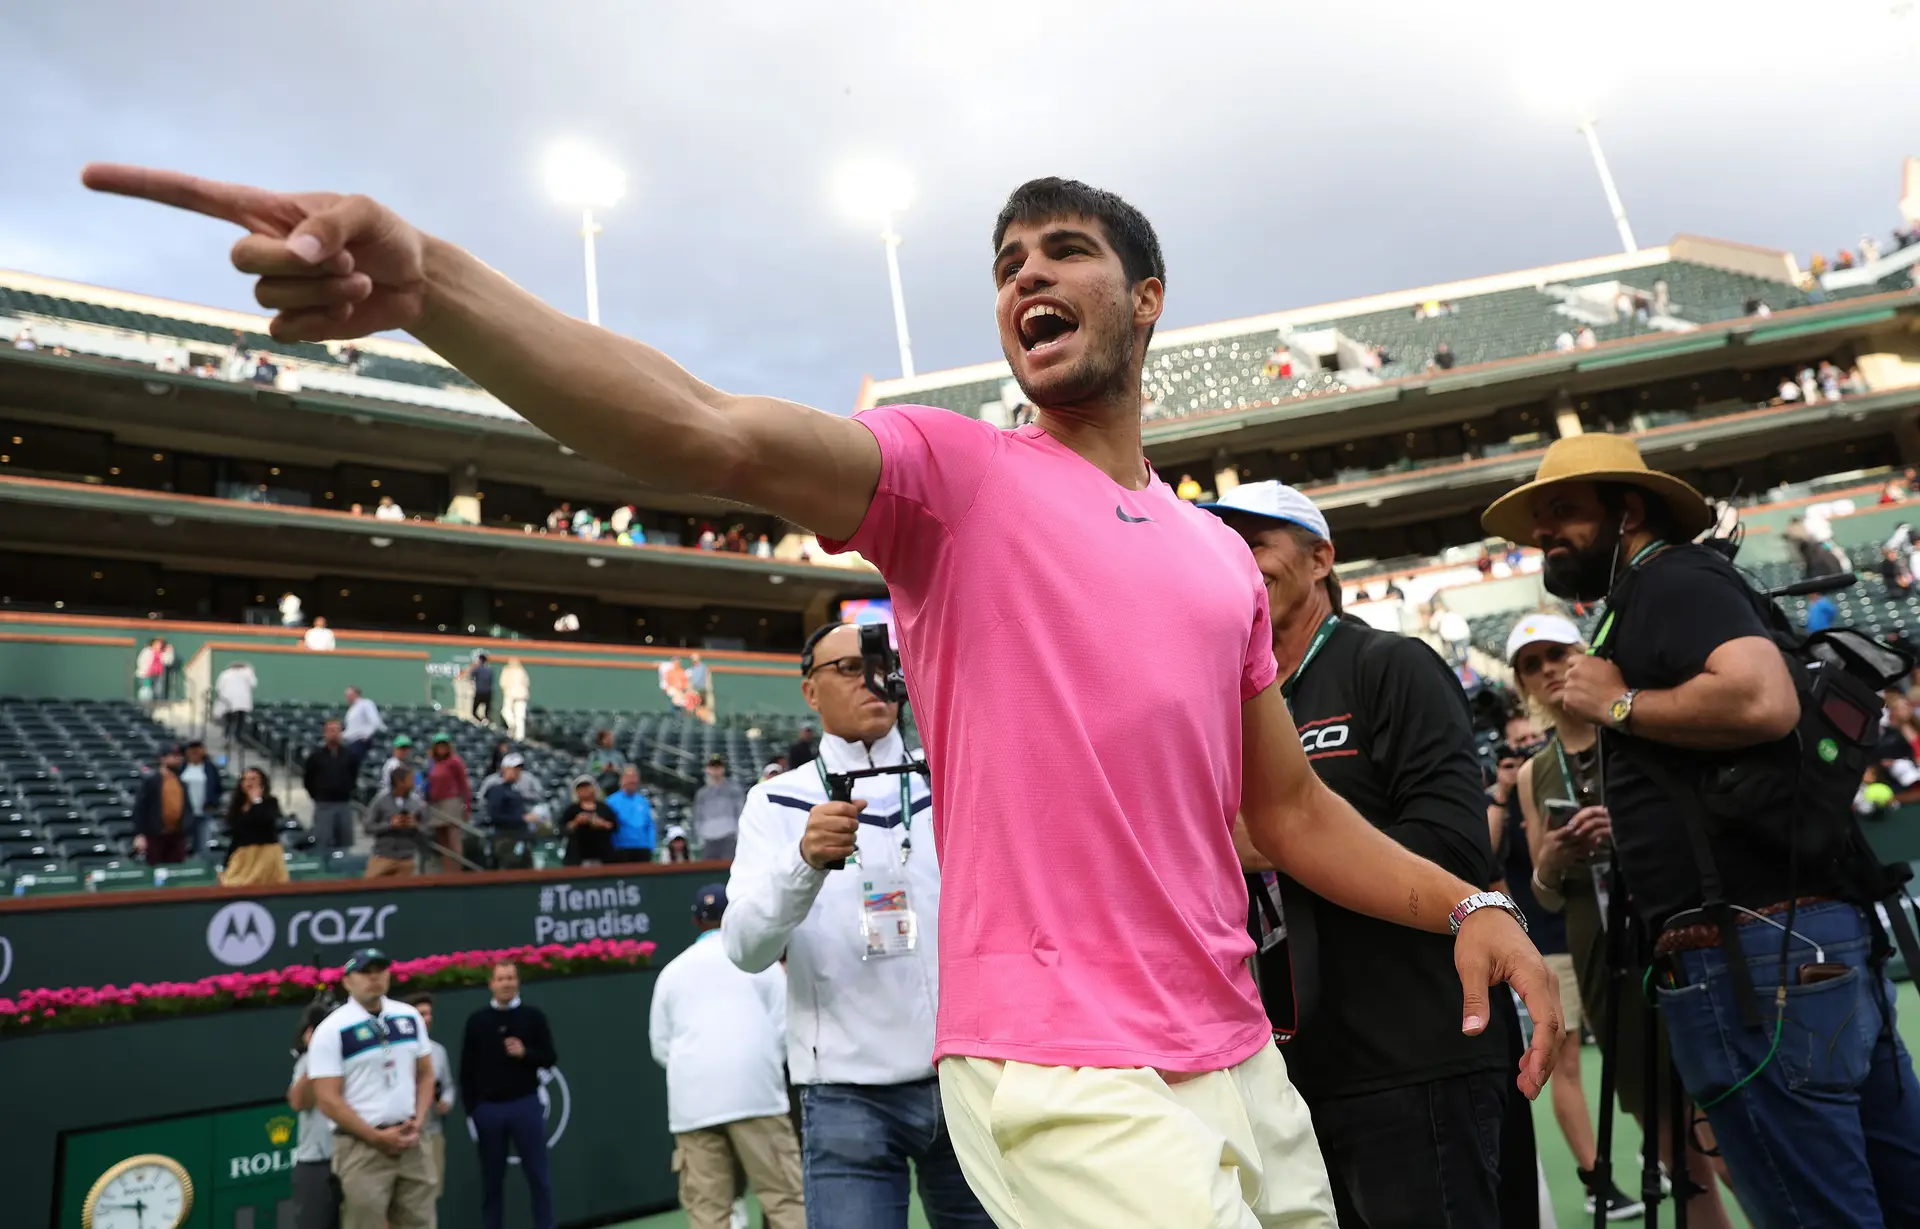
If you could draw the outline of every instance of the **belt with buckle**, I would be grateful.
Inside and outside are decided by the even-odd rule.
[[[1722,943],[1722,933],[1719,925],[1711,922],[1700,922],[1670,928],[1662,932],[1655,941],[1655,955],[1666,955],[1679,952],[1718,949]],[[1774,916],[1786,913],[1791,908],[1799,908],[1831,902],[1833,898],[1821,896],[1811,896],[1771,904],[1751,910],[1754,915]]]

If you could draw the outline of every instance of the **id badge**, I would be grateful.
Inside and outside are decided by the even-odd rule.
[[[1608,886],[1610,874],[1610,861],[1594,861],[1589,866],[1599,907],[1601,930],[1605,933],[1609,915],[1609,899]]]
[[[860,922],[864,942],[863,959],[893,957],[913,953],[917,943],[917,918],[911,906],[904,877],[892,874],[879,874],[874,877],[861,879]]]
[[[391,1058],[387,1058],[383,1063],[386,1086],[389,1090],[398,1086],[397,1063]]]

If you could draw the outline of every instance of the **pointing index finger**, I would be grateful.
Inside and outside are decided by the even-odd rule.
[[[95,191],[139,198],[209,216],[251,229],[283,234],[288,230],[272,217],[273,194],[257,188],[200,178],[169,170],[110,163],[91,163],[82,170],[82,184]]]

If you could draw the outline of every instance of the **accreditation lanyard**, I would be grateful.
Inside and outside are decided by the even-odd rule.
[[[1340,624],[1340,615],[1328,615],[1316,631],[1298,666],[1282,685],[1282,697],[1289,701],[1308,667]]]
[[[903,839],[899,848],[900,860],[904,863],[911,855],[911,773],[901,773],[899,777],[900,810]],[[824,791],[830,799],[832,791],[822,757],[817,757],[814,762]]]

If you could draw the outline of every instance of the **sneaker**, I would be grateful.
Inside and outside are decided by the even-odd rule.
[[[1616,1184],[1610,1184],[1611,1189],[1607,1197],[1605,1219],[1610,1222],[1641,1218],[1644,1214],[1644,1203],[1627,1195]],[[1581,1183],[1589,1189],[1584,1204],[1587,1214],[1596,1211],[1597,1197],[1593,1190],[1595,1176],[1591,1170],[1577,1170]]]

